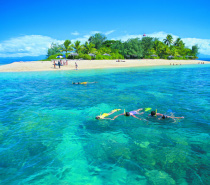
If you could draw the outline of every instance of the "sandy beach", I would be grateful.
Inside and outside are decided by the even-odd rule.
[[[68,65],[61,66],[60,69],[56,64],[56,68],[54,68],[53,61],[36,61],[20,62],[16,62],[9,64],[0,66],[0,72],[14,72],[35,71],[48,71],[69,70],[75,70],[75,63],[76,61],[78,65],[78,69],[90,69],[111,68],[132,67],[151,66],[172,65],[183,65],[194,64],[203,65],[198,63],[204,62],[204,64],[210,64],[210,62],[205,61],[191,60],[174,60],[154,59],[137,59],[135,60],[121,60],[125,62],[116,62],[116,60],[68,60]]]

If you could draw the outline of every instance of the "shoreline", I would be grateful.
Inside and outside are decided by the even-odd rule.
[[[128,59],[124,59],[123,62],[115,62],[118,60],[68,60],[68,65],[61,66],[60,69],[56,64],[56,68],[54,68],[53,61],[40,61],[14,62],[10,64],[2,65],[0,67],[0,72],[20,72],[41,71],[52,71],[71,70],[75,70],[75,62],[76,62],[78,66],[78,70],[83,69],[95,69],[116,68],[137,67],[156,66],[183,65],[187,65],[196,64],[201,65],[201,62],[204,62],[204,64],[210,64],[210,62],[206,61],[198,60],[177,60],[155,59],[134,59],[130,60]]]

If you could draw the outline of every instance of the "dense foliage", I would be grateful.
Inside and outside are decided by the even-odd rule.
[[[99,33],[96,33],[96,34],[92,36],[88,39],[89,43],[90,43],[94,44],[96,49],[100,49],[102,47],[103,41],[104,43],[107,38],[103,35]]]
[[[60,53],[60,47],[61,49],[62,45],[57,45],[59,44],[52,43],[50,47],[51,48],[48,48],[47,56],[48,58],[53,55],[55,55],[59,53]]]
[[[63,45],[59,45],[52,43],[51,47],[48,49],[48,53],[47,55],[48,59],[55,59],[58,55],[62,55],[62,52],[65,52],[66,58],[71,59],[85,59],[89,60],[94,59],[100,60],[107,59],[105,60],[112,59],[125,59],[123,58],[132,59],[150,58],[163,59],[196,59],[198,54],[199,49],[197,45],[192,46],[192,48],[187,48],[181,38],[177,38],[174,42],[173,36],[169,35],[162,41],[156,38],[148,37],[130,39],[124,42],[120,40],[107,40],[106,36],[97,32],[95,35],[91,36],[85,44],[81,44],[81,41],[76,41],[73,45],[70,40],[66,40]],[[67,52],[74,52],[71,54]]]

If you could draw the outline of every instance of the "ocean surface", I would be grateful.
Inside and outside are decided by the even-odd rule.
[[[23,61],[21,62],[30,61],[35,61],[39,60],[46,59],[46,56],[41,55],[43,56],[31,57],[33,56],[25,57],[16,57],[18,58],[14,57],[10,57],[4,58],[0,57],[0,66],[3,65],[10,64],[14,62],[16,62]]]
[[[39,72],[0,73],[0,184],[7,185],[114,185],[204,185],[210,184],[210,88],[210,65],[182,65],[178,66],[90,70]],[[131,111],[140,108],[152,108],[141,115],[137,115],[141,120],[132,117],[120,116],[114,120],[95,120],[96,116],[117,109],[122,109],[110,116],[111,118],[126,111]],[[184,115],[184,119],[160,119],[148,116],[151,110],[156,111],[160,113],[179,117]],[[85,82],[99,82],[94,84],[80,85],[73,85],[72,82]]]

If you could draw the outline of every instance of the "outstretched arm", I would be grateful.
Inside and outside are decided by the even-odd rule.
[[[139,108],[141,109],[134,110],[138,112],[139,111],[143,110],[143,108]]]
[[[183,117],[175,117],[167,116],[170,118],[175,119],[173,118],[182,119],[185,117],[181,116]]]
[[[117,115],[111,120],[113,120],[122,115],[124,115],[124,113],[122,114]]]
[[[113,114],[118,111],[113,111],[107,114],[111,115]]]
[[[112,110],[109,114],[108,112],[109,115],[113,114],[118,111],[122,109],[114,109],[116,110]]]
[[[141,119],[135,116],[136,115],[130,115],[137,119],[141,120]]]
[[[156,116],[163,116],[163,114],[157,113],[156,112]]]

